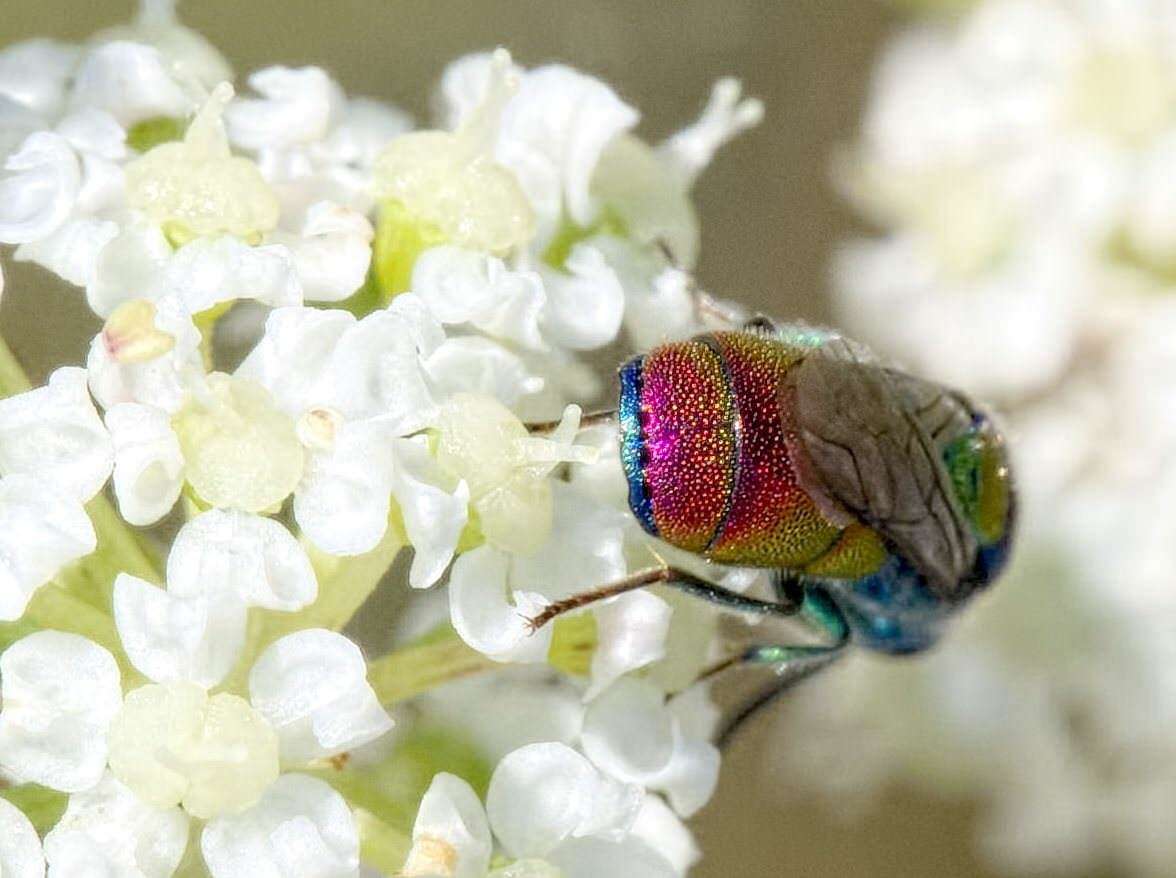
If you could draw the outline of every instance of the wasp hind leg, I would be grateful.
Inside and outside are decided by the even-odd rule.
[[[849,628],[842,613],[822,591],[810,590],[805,593],[799,616],[810,627],[827,639],[825,644],[807,645],[759,644],[747,647],[742,653],[712,668],[700,677],[700,682],[711,678],[731,668],[753,666],[771,668],[775,678],[733,711],[724,721],[715,735],[715,743],[720,747],[725,747],[748,719],[798,684],[828,667],[844,654],[849,642]],[[777,594],[795,585],[795,580],[780,576],[777,581]]]

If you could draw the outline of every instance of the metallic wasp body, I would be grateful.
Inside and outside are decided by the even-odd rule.
[[[988,415],[962,394],[879,364],[862,348],[833,333],[796,326],[717,332],[662,345],[622,366],[618,416],[631,510],[650,534],[722,564],[776,569],[799,594],[794,600],[820,603],[860,646],[891,653],[917,652],[934,644],[945,620],[1000,573],[1008,554],[1016,511],[1005,442]]]

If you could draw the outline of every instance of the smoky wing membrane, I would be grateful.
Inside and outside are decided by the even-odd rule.
[[[834,339],[811,352],[792,372],[795,424],[814,471],[825,492],[882,535],[925,576],[929,586],[944,599],[961,599],[967,589],[966,578],[975,558],[976,544],[955,502],[938,443],[966,428],[951,397],[935,386],[884,368],[846,340]]]

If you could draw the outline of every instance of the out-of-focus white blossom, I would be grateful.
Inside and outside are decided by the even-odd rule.
[[[981,799],[980,846],[996,866],[1012,873],[1070,873],[1100,862],[1129,875],[1166,875],[1176,846],[1157,826],[1170,816],[1176,789],[1172,745],[1159,730],[1176,711],[1169,631],[1172,553],[1166,531],[1172,470],[1170,335],[1175,251],[1167,182],[1176,171],[1171,145],[1176,134],[1176,7],[1169,0],[1107,3],[982,0],[961,16],[908,26],[884,50],[858,144],[841,157],[836,175],[881,235],[844,246],[834,267],[839,311],[864,340],[937,379],[998,403],[1011,441],[1020,520],[1011,569],[935,652],[903,668],[858,657],[830,674],[822,691],[800,691],[786,731],[791,780],[861,799],[893,780]]]

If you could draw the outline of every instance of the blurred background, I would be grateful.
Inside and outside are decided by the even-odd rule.
[[[768,107],[764,124],[723,150],[694,190],[704,236],[698,276],[704,287],[778,317],[847,326],[908,366],[967,388],[1007,409],[1019,456],[1027,517],[1050,508],[1053,532],[1032,529],[1009,582],[981,601],[946,648],[932,657],[898,662],[859,657],[756,720],[729,749],[717,796],[692,823],[706,857],[694,874],[811,876],[1176,875],[1176,707],[1168,523],[1167,435],[1147,418],[1167,414],[1175,321],[1163,297],[1176,282],[1176,194],[1166,182],[1176,180],[1176,11],[1164,0],[1115,3],[985,0],[982,15],[965,19],[967,2],[887,4],[878,0],[559,0],[467,3],[444,0],[193,0],[181,6],[182,19],[218,46],[240,75],[272,63],[322,65],[353,95],[379,96],[426,120],[431,87],[449,59],[502,44],[527,66],[557,59],[602,77],[644,114],[639,133],[655,142],[696,116],[715,78],[734,74]],[[75,295],[28,265],[9,265],[0,328],[37,382],[62,360],[80,361],[96,328],[65,304]],[[132,0],[4,0],[0,44],[43,35],[75,40],[132,16]],[[1107,463],[1108,449],[1134,462],[1125,472]]]

